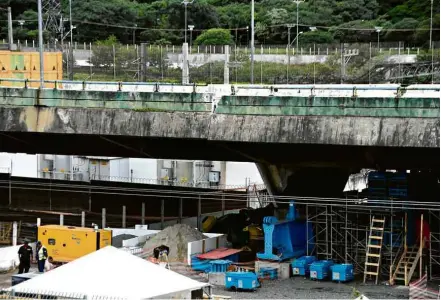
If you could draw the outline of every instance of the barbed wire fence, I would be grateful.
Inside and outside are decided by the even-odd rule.
[[[254,59],[254,84],[325,84],[348,83],[439,83],[439,65],[440,57],[439,42],[434,42],[431,49],[404,46],[403,42],[374,42],[370,43],[346,44],[303,44],[298,49],[284,45],[256,45]],[[88,43],[68,43],[63,45],[45,45],[45,51],[63,51],[63,67],[65,79],[88,81],[160,82],[181,83],[183,58],[181,46],[171,45],[145,45],[143,50],[143,45],[104,45]],[[221,84],[225,82],[225,46],[198,46],[194,45],[189,48],[188,58],[190,82],[200,84]],[[250,83],[251,61],[251,52],[249,46],[233,45],[229,49],[229,61],[227,65],[229,69],[229,83]],[[18,41],[19,48],[24,51],[36,51],[38,46],[35,42]]]

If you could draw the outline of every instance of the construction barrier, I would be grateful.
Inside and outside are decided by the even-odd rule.
[[[440,295],[439,291],[433,290],[427,287],[427,274],[425,274],[422,278],[409,284],[409,299],[440,299]]]
[[[40,80],[40,60],[38,52],[26,52],[4,51],[0,51],[0,78],[3,79],[9,78],[14,79],[27,79]],[[62,52],[44,52],[44,80],[63,80],[62,56]],[[23,82],[8,82],[4,81],[1,86],[23,87]],[[38,88],[41,84],[37,81],[27,83],[27,87],[31,87]],[[52,83],[46,83],[45,88],[54,88],[56,84]]]

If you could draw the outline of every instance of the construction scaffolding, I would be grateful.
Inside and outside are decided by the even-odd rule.
[[[407,222],[408,215],[412,215],[415,221],[421,213],[430,214],[429,223],[435,229],[431,234],[428,273],[432,279],[439,279],[440,251],[440,234],[436,224],[439,224],[439,207],[434,210],[423,205],[425,203],[383,200],[328,199],[314,200],[296,199],[296,205],[299,211],[303,211],[307,222],[312,224],[314,236],[307,236],[308,248],[312,243],[314,249],[306,255],[315,255],[319,259],[331,259],[336,262],[353,264],[355,275],[363,274],[365,267],[367,247],[369,241],[370,225],[372,218],[385,220],[384,224],[382,252],[380,264],[379,282],[391,281],[406,245],[411,245],[415,243],[415,231],[410,236],[406,229],[412,227],[413,223]]]

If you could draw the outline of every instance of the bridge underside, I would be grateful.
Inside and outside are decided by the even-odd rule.
[[[179,159],[187,159],[256,162],[267,185],[273,194],[291,194],[300,195],[336,197],[341,195],[348,176],[362,168],[393,169],[439,170],[440,159],[439,148],[379,147],[312,144],[300,144],[228,142],[218,142],[193,139],[170,139],[99,135],[30,133],[18,132],[1,132],[0,137],[0,152],[18,152],[32,154],[43,153],[73,155],[79,155]],[[314,190],[313,185],[318,185],[322,187]]]
[[[406,118],[390,117],[322,116],[274,116],[220,115],[205,113],[138,112],[133,110],[30,107],[11,107],[0,107],[0,152],[7,152],[128,157],[199,160],[246,161],[257,163],[261,173],[271,192],[275,194],[285,193],[299,194],[302,189],[309,190],[311,196],[340,196],[348,175],[357,171],[361,168],[435,170],[439,173],[439,117],[412,117]],[[307,185],[318,181],[322,187],[325,181],[329,188],[308,189]]]

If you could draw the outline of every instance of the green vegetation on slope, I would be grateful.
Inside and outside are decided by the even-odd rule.
[[[427,45],[429,38],[430,14],[430,0],[309,0],[299,5],[299,23],[305,25],[299,28],[306,33],[299,37],[301,43],[358,42],[376,41],[377,35],[373,27],[382,26],[381,41],[401,41],[420,46]],[[112,34],[122,43],[132,43],[134,29],[130,27],[138,26],[135,32],[136,41],[165,44],[179,44],[183,42],[184,8],[180,0],[82,0],[72,2],[72,7],[74,23],[77,27],[74,34],[75,40],[82,42],[90,42],[105,39]],[[194,25],[193,40],[205,30],[212,28],[230,28],[231,40],[237,44],[247,44],[249,33],[246,28],[250,23],[250,0],[196,0],[188,6],[188,24]],[[256,42],[268,44],[285,44],[287,40],[287,28],[283,24],[296,24],[296,5],[290,0],[256,0]],[[22,40],[36,38],[37,21],[35,0],[0,0],[0,7],[12,6],[13,20],[25,20],[24,26],[15,26],[14,38]],[[439,28],[439,1],[434,1],[433,28]],[[6,11],[0,11],[2,23],[0,34],[6,39]],[[68,15],[68,1],[62,0],[64,16]],[[318,32],[307,32],[310,25],[318,26]],[[439,30],[433,30],[433,40],[439,40]],[[347,30],[348,28],[367,29],[363,31]],[[117,25],[121,27],[105,26],[101,24]],[[403,29],[411,29],[411,31],[398,31]],[[65,23],[66,31],[69,24]]]

